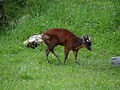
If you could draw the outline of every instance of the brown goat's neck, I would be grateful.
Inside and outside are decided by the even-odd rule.
[[[74,50],[77,50],[84,47],[84,42],[82,38],[76,37],[75,41],[74,42]]]
[[[77,40],[79,41],[77,41],[79,45],[80,45],[84,44],[84,40],[81,38],[77,37],[78,39]]]

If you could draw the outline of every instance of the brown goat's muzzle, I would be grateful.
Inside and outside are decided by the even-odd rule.
[[[90,51],[92,51],[92,49],[90,48],[86,48]]]

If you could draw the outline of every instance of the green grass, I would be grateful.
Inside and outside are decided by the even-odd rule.
[[[16,13],[7,6],[5,10],[9,9],[8,14],[9,12],[14,23],[15,20],[17,24],[12,24],[4,30],[1,30],[0,37],[0,90],[34,90],[32,89],[39,90],[74,90],[72,89],[79,90],[120,90],[120,66],[116,67],[111,65],[110,60],[111,57],[120,56],[120,27],[119,29],[120,19],[119,14],[120,4],[119,0],[113,1],[115,0],[65,0],[67,1],[61,0],[53,0],[48,2],[39,0],[35,4],[35,0],[28,0],[25,10],[20,11],[16,5],[15,11],[19,13]],[[75,65],[73,59],[73,54],[71,51],[65,65],[63,63],[64,55],[62,46],[55,47],[55,51],[60,57],[61,62],[58,66],[58,60],[50,53],[49,58],[51,64],[46,63],[45,55],[45,51],[47,47],[44,45],[39,46],[34,50],[23,46],[23,41],[27,39],[31,34],[40,33],[49,28],[64,28],[69,30],[74,33],[78,36],[82,37],[84,35],[88,34],[92,41],[92,52],[90,52],[86,49],[80,49],[79,52],[77,61],[80,63]],[[12,7],[15,2],[11,4],[9,0],[9,6]],[[12,18],[16,18],[17,16],[17,20]],[[31,8],[30,4],[32,3]],[[23,0],[18,0],[21,1]]]

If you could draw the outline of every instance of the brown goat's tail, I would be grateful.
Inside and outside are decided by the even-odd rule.
[[[50,36],[46,34],[41,34],[43,42],[45,40],[51,39],[50,38]]]

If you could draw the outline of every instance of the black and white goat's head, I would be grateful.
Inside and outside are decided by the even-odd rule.
[[[35,49],[38,45],[39,44],[43,42],[42,38],[42,34],[35,34],[31,36],[27,39],[29,40],[24,41],[24,43],[23,44],[28,47],[31,48]]]

